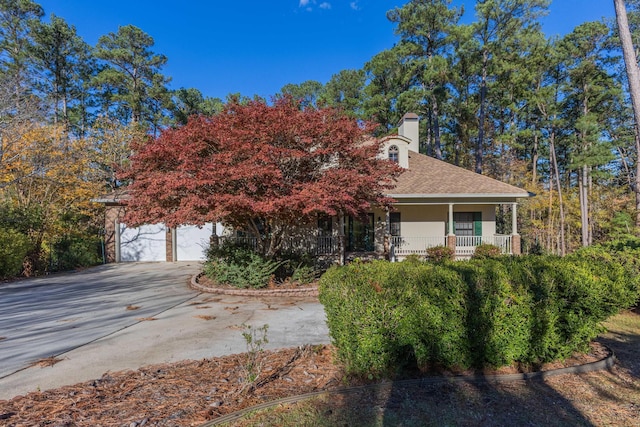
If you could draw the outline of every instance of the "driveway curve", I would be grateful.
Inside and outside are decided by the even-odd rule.
[[[33,391],[53,388],[101,377],[105,372],[139,368],[145,365],[219,356],[246,351],[246,343],[242,337],[243,325],[261,326],[267,323],[269,344],[265,348],[277,348],[330,342],[323,308],[315,298],[271,298],[220,296],[198,292],[188,287],[189,279],[201,269],[199,262],[178,262],[174,263],[128,263],[107,265],[69,274],[63,274],[0,284],[0,400]],[[36,363],[46,358],[55,358],[55,364]]]

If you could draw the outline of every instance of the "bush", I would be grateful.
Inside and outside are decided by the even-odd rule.
[[[272,280],[276,271],[285,263],[283,261],[279,261],[267,259],[255,252],[252,248],[231,243],[232,244],[225,244],[219,247],[210,249],[207,254],[207,260],[204,265],[203,270],[204,274],[212,280],[220,284],[228,284],[240,288],[262,288],[267,286]]]
[[[290,276],[291,282],[303,284],[308,284],[312,282],[316,279],[318,275],[318,271],[312,266],[302,264],[298,264],[293,270]]]
[[[426,249],[427,254],[426,257],[427,260],[436,263],[441,263],[446,261],[455,260],[455,251],[447,246],[436,246],[434,247],[430,247]]]
[[[87,267],[96,265],[102,262],[100,243],[99,239],[93,237],[79,236],[69,236],[60,240],[53,245],[53,250],[51,256],[51,269],[54,271],[67,271],[79,267]]]
[[[28,237],[17,231],[9,228],[10,229],[0,229],[0,277],[7,278],[18,276],[21,272],[24,260],[30,248],[30,243]]]
[[[444,367],[449,369],[495,367],[516,363],[535,365],[571,356],[574,352],[586,350],[590,341],[600,332],[600,322],[624,308],[632,306],[638,299],[639,289],[638,249],[624,248],[614,253],[593,246],[568,257],[542,256],[504,257],[443,264],[406,262],[396,263],[378,261],[331,268],[320,280],[320,300],[325,307],[331,338],[337,349],[337,357],[344,364],[347,373],[359,376],[391,376],[408,367],[424,370],[433,367]]]
[[[502,255],[502,251],[501,251],[500,247],[490,244],[479,244],[475,249],[474,253],[472,257],[474,259],[483,259],[494,258]]]

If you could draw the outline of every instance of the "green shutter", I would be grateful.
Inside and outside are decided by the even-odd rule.
[[[482,212],[475,212],[473,213],[474,227],[474,236],[482,236]]]

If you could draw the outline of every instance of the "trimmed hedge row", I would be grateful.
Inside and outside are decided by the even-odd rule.
[[[456,369],[498,367],[516,362],[533,365],[567,357],[576,351],[586,350],[590,341],[600,332],[599,323],[624,308],[632,306],[640,296],[640,249],[625,246],[623,250],[600,247],[588,248],[565,258],[543,256],[502,257],[491,259],[438,263],[413,262],[390,263],[383,261],[357,263],[330,269],[320,280],[320,300],[325,307],[330,334],[348,374],[366,376],[390,376],[407,369],[424,369],[437,367]]]

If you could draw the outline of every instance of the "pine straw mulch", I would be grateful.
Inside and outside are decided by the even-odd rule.
[[[251,384],[247,379],[248,354],[242,354],[192,361],[147,366],[135,371],[111,372],[105,374],[99,379],[43,392],[34,392],[5,401],[0,401],[0,426],[196,426],[222,415],[264,402],[288,396],[339,387],[342,376],[341,371],[332,362],[331,350],[329,346],[320,345],[286,349],[278,351],[265,351],[258,359],[262,364],[258,378]]]
[[[344,372],[333,362],[333,346],[319,345],[262,352],[256,360],[260,366],[258,378],[253,382],[247,382],[249,353],[194,361],[147,366],[134,371],[108,372],[99,379],[43,392],[34,392],[5,401],[0,401],[0,426],[54,426],[58,427],[87,426],[197,426],[207,421],[261,403],[320,390],[334,390],[344,387]],[[617,362],[613,369],[582,374],[567,374],[547,378],[543,381],[514,381],[483,387],[467,383],[445,383],[412,391],[393,390],[397,395],[382,393],[360,399],[350,396],[331,396],[325,414],[347,411],[359,416],[372,409],[393,412],[394,407],[400,407],[402,420],[415,408],[425,406],[432,416],[455,417],[447,424],[496,426],[505,425],[593,425],[640,426],[640,313],[637,309],[617,316],[607,326],[611,331],[600,337],[587,354],[579,354],[566,361],[548,364],[541,367],[543,371],[601,360],[608,354],[603,344],[615,351]],[[484,374],[506,374],[520,372],[523,368],[513,366]],[[407,408],[407,395],[411,399]]]
[[[261,365],[257,379],[251,383],[247,380],[249,355],[243,354],[193,361],[147,366],[135,371],[111,372],[96,380],[42,392],[35,392],[6,401],[0,401],[0,426],[196,426],[223,415],[265,402],[320,390],[331,390],[344,387],[344,372],[332,362],[333,346],[320,345],[262,352],[257,360]],[[606,350],[596,345],[590,353],[564,362],[545,365],[543,370],[590,362],[606,357]],[[487,373],[514,373],[522,370],[515,367]]]

